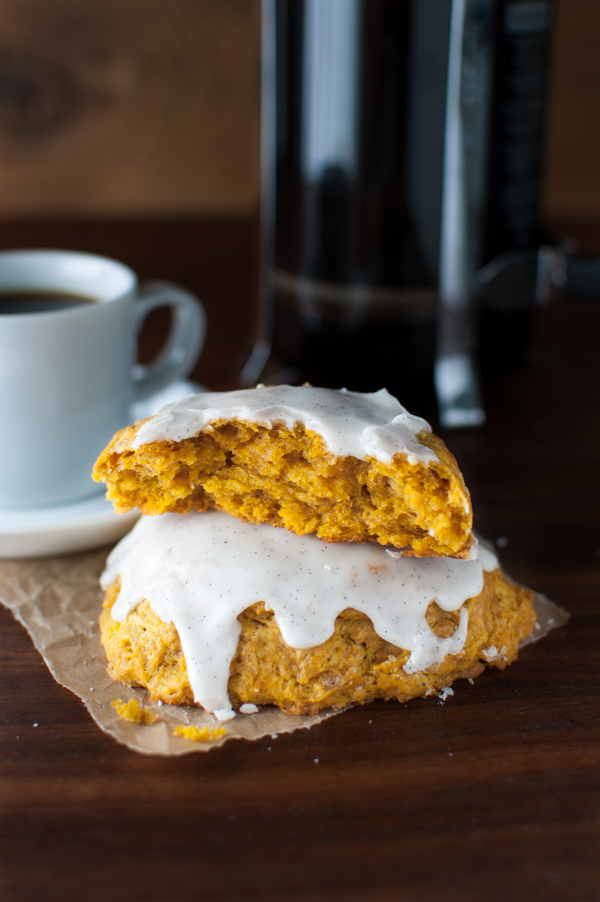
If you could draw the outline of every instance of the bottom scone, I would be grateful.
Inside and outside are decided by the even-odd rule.
[[[458,679],[478,676],[487,664],[502,669],[516,659],[520,642],[532,632],[535,621],[531,592],[509,581],[488,552],[481,561],[415,561],[374,546],[329,546],[312,537],[300,539],[274,527],[247,525],[219,513],[145,518],[112,554],[103,580],[106,592],[100,626],[111,677],[128,685],[146,687],[154,699],[173,704],[200,704],[217,712],[248,703],[259,705],[275,704],[290,714],[307,714],[379,698],[403,700],[437,693]],[[307,570],[323,591],[317,598],[312,585],[305,581]],[[208,679],[226,684],[212,691]],[[405,646],[389,640],[406,636]],[[262,597],[257,584],[259,577],[265,589]]]

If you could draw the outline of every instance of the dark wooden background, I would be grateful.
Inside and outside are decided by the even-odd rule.
[[[254,214],[258,195],[258,145],[260,10],[258,0],[97,0],[0,0],[0,219],[83,217],[206,217]],[[597,219],[600,215],[600,119],[597,114],[600,85],[600,4],[595,0],[555,0],[555,31],[544,201],[545,215],[551,219]]]
[[[131,0],[97,0],[91,4],[77,0],[1,0],[0,13],[0,217],[129,216],[149,215],[171,217],[251,213],[257,197],[259,7],[256,0]]]
[[[0,0],[0,218],[87,216],[180,216],[249,215],[255,210],[258,190],[258,144],[260,9],[257,0],[148,0],[79,2],[75,0]],[[595,0],[555,0],[555,33],[544,207],[549,218],[598,218],[600,214],[600,123],[597,113],[600,82],[600,4]]]

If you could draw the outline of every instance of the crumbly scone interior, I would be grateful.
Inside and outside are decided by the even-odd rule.
[[[390,465],[370,458],[365,461],[352,457],[338,457],[328,452],[321,437],[298,424],[295,428],[262,426],[256,423],[217,421],[196,436],[179,442],[153,442],[132,450],[131,443],[137,430],[134,426],[120,432],[98,459],[93,476],[107,483],[107,496],[121,512],[137,507],[147,515],[214,508],[249,521],[282,526],[299,535],[314,533],[325,541],[372,541],[392,545],[416,556],[442,556],[467,557],[472,539],[472,520],[470,498],[456,462],[441,440],[426,431],[417,436],[421,444],[435,451],[439,460],[428,466],[398,454]]]
[[[512,583],[499,569],[485,574],[482,594],[465,602],[470,617],[464,649],[458,654],[449,655],[438,665],[410,675],[403,668],[410,654],[378,637],[368,616],[350,609],[339,614],[332,638],[312,649],[294,649],[284,643],[273,615],[260,603],[250,606],[240,615],[241,635],[231,667],[228,692],[235,707],[247,702],[259,705],[274,704],[291,714],[311,714],[328,707],[336,708],[377,698],[403,701],[436,693],[456,680],[480,675],[486,664],[502,670],[516,659],[520,642],[530,634],[535,622],[531,591]],[[121,622],[113,620],[111,610],[120,590],[118,580],[106,592],[100,623],[102,640],[108,656],[110,676],[124,683],[148,688],[153,698],[175,704],[195,704],[177,631],[172,623],[164,623],[145,600]],[[458,622],[458,612],[444,612],[432,601],[427,612],[428,624],[437,637],[451,636]]]

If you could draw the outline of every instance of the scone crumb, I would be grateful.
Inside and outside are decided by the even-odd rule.
[[[495,660],[498,654],[498,650],[495,645],[491,645],[488,649],[483,649],[481,653],[482,657],[489,663]]]
[[[441,703],[445,702],[448,697],[454,695],[454,690],[450,686],[446,686],[441,689],[439,693],[439,698]]]
[[[153,724],[157,719],[157,715],[144,706],[139,704],[136,699],[132,699],[128,702],[124,702],[120,699],[116,699],[110,703],[119,716],[128,721],[133,723],[144,724]]]
[[[184,726],[179,724],[174,731],[174,736],[179,736],[192,741],[200,741],[205,742],[219,738],[227,734],[226,727],[219,727],[212,729],[206,726],[200,727],[193,725]]]

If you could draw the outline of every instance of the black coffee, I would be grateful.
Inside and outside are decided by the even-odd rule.
[[[30,289],[21,291],[14,290],[0,293],[0,315],[39,313],[70,309],[75,307],[97,303],[94,298],[81,295],[43,290]]]

